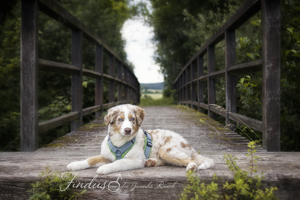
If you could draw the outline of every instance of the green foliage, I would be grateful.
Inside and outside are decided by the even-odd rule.
[[[275,196],[274,191],[278,189],[276,187],[266,188],[262,188],[261,180],[265,177],[257,175],[257,167],[256,165],[258,157],[254,155],[256,151],[255,146],[255,142],[253,141],[248,144],[249,149],[246,156],[250,158],[249,167],[249,171],[242,170],[236,163],[237,158],[225,153],[224,158],[228,167],[234,174],[234,179],[231,183],[226,182],[223,185],[223,191],[219,191],[218,183],[219,179],[216,175],[213,177],[213,181],[209,184],[201,183],[199,178],[194,172],[190,171],[187,173],[188,185],[184,188],[184,192],[180,195],[182,200],[193,199],[195,200],[200,199],[240,199],[264,199],[268,200],[275,199],[279,199]]]
[[[52,172],[49,168],[45,168],[47,169],[39,174],[40,180],[35,183],[31,184],[32,188],[26,192],[31,193],[30,200],[45,200],[43,199],[55,200],[53,199],[62,200],[60,199],[67,200],[75,199],[79,196],[86,192],[86,190],[81,191],[80,193],[75,191],[72,188],[68,187],[69,183],[73,180],[74,176],[72,173],[70,173]],[[64,189],[67,188],[66,190]]]
[[[140,99],[140,104],[138,105],[143,106],[165,106],[174,104],[174,100],[170,97],[165,97],[158,99],[154,99],[147,95],[144,96],[144,97]]]
[[[11,151],[16,151],[20,149],[20,132],[19,127],[20,121],[19,119],[20,107],[20,13],[21,1],[11,1],[10,5],[5,12],[5,16],[1,15],[0,34],[0,100],[1,104],[0,109],[0,150]],[[141,4],[137,7],[132,8],[128,6],[129,1],[125,0],[93,0],[89,1],[79,0],[58,0],[58,3],[79,19],[84,24],[97,35],[115,52],[124,60],[126,60],[126,54],[124,50],[125,44],[120,31],[125,21],[134,15],[137,10],[143,11],[143,5]],[[38,98],[39,106],[39,120],[47,120],[70,112],[71,87],[71,76],[53,72],[39,70]],[[54,61],[71,64],[71,31],[64,26],[65,22],[61,17],[58,22],[39,11],[39,26],[38,38],[39,42],[38,46],[39,58]],[[92,78],[83,77],[83,106],[84,108],[94,105],[94,84],[95,80]],[[82,48],[83,54],[83,68],[94,69],[95,51],[95,44],[91,43],[84,39]],[[40,138],[40,144],[42,145],[51,141],[56,138],[66,134],[69,129],[67,125],[59,129],[49,131],[42,134]],[[104,70],[107,74],[108,68],[108,63],[107,54],[104,57]],[[108,102],[108,95],[104,94],[104,103]],[[104,87],[104,91],[108,91],[107,84]]]
[[[39,118],[41,121],[46,120],[47,120],[66,114],[71,111],[71,101],[66,98],[62,96],[58,96],[47,106],[40,109],[39,110]]]

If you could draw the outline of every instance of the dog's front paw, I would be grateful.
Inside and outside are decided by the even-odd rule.
[[[104,166],[100,166],[97,170],[96,173],[99,174],[108,174],[112,172],[111,167],[109,167],[105,165]]]
[[[85,169],[90,167],[88,162],[85,160],[84,161],[80,161],[72,162],[71,163],[67,165],[67,169],[72,170],[70,171],[75,171]]]
[[[197,164],[193,162],[191,162],[187,165],[186,169],[187,173],[189,171],[196,171],[197,169]]]

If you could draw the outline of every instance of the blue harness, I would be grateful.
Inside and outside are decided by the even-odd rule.
[[[136,138],[134,138],[122,146],[121,147],[117,147],[113,145],[108,135],[108,145],[110,149],[111,152],[115,155],[116,159],[117,160],[122,159],[129,151],[133,146],[135,144]],[[148,159],[150,155],[152,147],[152,138],[150,135],[150,134],[143,130],[144,133],[146,137],[145,136],[144,142],[145,140],[144,150],[144,154],[146,159]]]

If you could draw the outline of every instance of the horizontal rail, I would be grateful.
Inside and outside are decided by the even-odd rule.
[[[249,0],[251,1],[246,1],[236,12],[211,38],[207,40],[207,41],[200,49],[197,53],[195,53],[185,66],[183,68],[173,83],[175,84],[178,79],[183,72],[190,64],[196,60],[198,56],[203,55],[207,52],[207,47],[212,46],[213,46],[223,40],[225,36],[225,31],[228,30],[234,30],[238,27],[244,23],[256,13],[260,10],[261,6],[260,1],[258,0]]]
[[[73,112],[66,114],[62,116],[57,117],[46,121],[40,122],[38,126],[38,132],[41,133],[49,130],[60,126],[64,124],[69,122],[78,118],[79,114],[78,112]]]
[[[69,12],[53,0],[39,0],[40,4],[40,10],[54,19],[60,23],[73,30],[80,30],[83,32],[83,36],[88,40],[93,43],[94,43],[99,46],[103,46],[106,53],[110,54],[115,56],[115,58],[124,64],[129,71],[133,72],[129,66],[111,49],[106,45],[104,41],[99,38],[95,33],[90,30],[81,22]]]
[[[229,67],[228,72],[234,73],[238,73],[239,71],[243,73],[245,73],[245,70],[253,70],[257,68],[259,70],[261,70],[262,66],[262,59],[258,60],[257,60],[246,63],[241,64],[237,65],[236,65]]]
[[[220,76],[225,75],[225,69],[221,69],[223,70],[220,70],[216,72],[210,73],[208,76],[212,78],[215,78]]]
[[[240,124],[245,125],[255,130],[262,132],[263,128],[263,126],[262,121],[261,121],[244,116],[237,113],[229,113],[229,118],[234,121]],[[206,104],[201,102],[199,106],[204,109],[208,110],[209,106],[211,111],[221,116],[226,117],[226,109],[222,108],[215,104],[211,105]],[[198,106],[198,102],[188,101],[180,101],[179,104],[188,104],[196,106]]]
[[[38,63],[42,70],[51,70],[60,71],[66,73],[75,74],[80,72],[80,69],[73,65],[61,63],[47,60],[42,59],[38,59]]]

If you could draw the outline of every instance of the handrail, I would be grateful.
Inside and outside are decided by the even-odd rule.
[[[82,117],[88,114],[95,113],[97,118],[101,116],[102,109],[107,109],[113,106],[123,103],[139,103],[139,99],[140,85],[131,68],[92,31],[87,28],[84,24],[53,0],[23,0],[21,8],[21,134],[21,151],[35,151],[38,147],[39,133],[55,128],[71,121],[71,131],[79,128],[82,124]],[[72,75],[72,112],[59,117],[42,122],[38,122],[38,89],[38,70],[43,70]],[[38,19],[39,11],[41,11],[65,26],[72,30],[72,64],[68,64],[51,61],[39,58],[38,53]],[[87,76],[95,78],[95,105],[87,108],[82,108],[82,76]],[[90,42],[96,46],[95,55],[95,70],[82,69],[82,46],[83,38],[85,38]],[[103,105],[103,79],[107,79],[109,83],[109,102]],[[109,58],[109,74],[103,73],[103,54],[107,54]],[[118,94],[117,102],[115,101],[115,90]],[[115,62],[118,66],[117,73],[115,73]]]
[[[269,151],[280,151],[280,0],[247,0],[225,24],[209,39],[204,44],[192,57],[183,68],[173,83],[177,93],[178,104],[195,105],[199,110],[202,108],[208,110],[208,116],[214,118],[216,114],[226,117],[226,124],[231,124],[230,120],[246,125],[263,133],[263,147]],[[262,121],[256,120],[236,113],[237,100],[236,97],[236,74],[244,74],[248,69],[262,71],[263,76],[262,85],[263,102],[262,103]],[[235,30],[239,27],[260,10],[262,13],[263,43],[262,48],[263,50],[262,59],[246,63],[235,65],[235,59],[236,55]],[[216,98],[215,79],[221,76],[225,76],[226,88],[226,110],[217,109]],[[225,69],[215,71],[215,45],[221,41],[225,38]],[[207,81],[208,99],[208,104],[204,104],[204,81]],[[204,75],[203,58],[204,54],[207,54],[207,68],[208,73]]]

